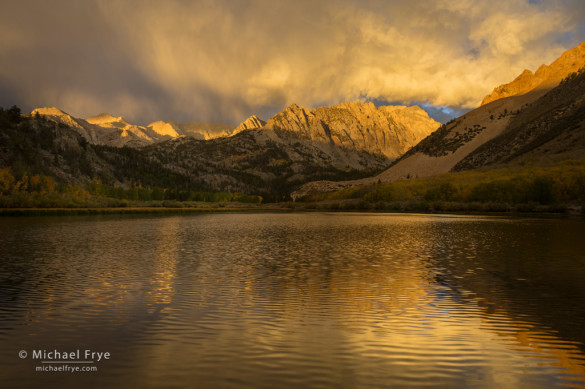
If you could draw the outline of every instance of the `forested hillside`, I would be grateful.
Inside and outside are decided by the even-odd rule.
[[[79,132],[65,124],[50,120],[41,115],[22,115],[19,108],[15,106],[9,109],[0,109],[0,206],[9,207],[115,205],[124,205],[126,200],[155,201],[229,201],[252,202],[286,200],[291,190],[306,181],[317,179],[342,179],[363,177],[374,173],[386,165],[385,158],[353,150],[338,149],[328,145],[313,146],[310,142],[273,132],[267,137],[257,131],[245,131],[233,137],[205,141],[184,137],[140,148],[106,146],[89,143]],[[330,152],[339,157],[333,163]],[[350,165],[367,167],[361,171]],[[339,161],[348,161],[342,166]]]

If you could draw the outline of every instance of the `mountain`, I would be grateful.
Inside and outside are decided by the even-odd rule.
[[[75,118],[55,107],[50,107],[48,108],[40,108],[34,109],[30,114],[34,116],[37,115],[45,117],[57,123],[60,123],[76,130],[81,135],[90,142],[98,144],[101,143],[96,132],[96,127],[90,124],[86,120]]]
[[[220,123],[196,122],[194,121],[176,125],[180,128],[182,135],[191,137],[198,139],[206,140],[230,136],[234,134],[234,130],[232,126],[226,124]]]
[[[265,122],[253,115],[235,128],[220,124],[192,122],[183,124],[158,121],[145,127],[131,124],[121,117],[103,114],[85,120],[73,117],[56,108],[39,108],[23,123],[16,122],[2,134],[4,147],[0,150],[2,166],[19,166],[19,171],[25,171],[28,164],[65,182],[88,183],[96,177],[114,186],[128,187],[136,184],[175,186],[177,191],[187,190],[236,191],[282,199],[296,187],[303,185],[292,194],[293,198],[311,193],[412,178],[433,176],[454,171],[490,168],[513,164],[538,163],[585,156],[585,43],[566,52],[550,65],[543,65],[535,73],[525,71],[513,81],[494,90],[478,108],[441,126],[418,107],[393,106],[376,108],[372,103],[350,102],[310,110],[292,104]],[[25,134],[31,134],[32,140],[26,140]],[[26,131],[15,131],[21,127],[27,127]]]
[[[253,115],[241,123],[234,129],[233,133],[234,135],[238,133],[246,130],[259,129],[263,127],[266,123],[266,122],[260,119],[255,115]]]
[[[160,136],[163,136],[171,138],[175,138],[181,136],[182,131],[179,126],[173,123],[161,121],[157,121],[148,125],[146,128]]]
[[[293,189],[308,181],[327,179],[336,180],[363,178],[379,172],[439,125],[418,107],[391,106],[377,108],[371,103],[354,102],[308,110],[293,104],[265,122],[256,116],[251,116],[235,128],[221,124],[194,122],[184,123],[158,121],[145,126],[129,124],[124,118],[104,113],[87,119],[76,118],[56,108],[37,108],[20,127],[26,126],[31,139],[14,142],[18,132],[6,132],[4,136],[11,149],[22,150],[18,143],[26,142],[29,152],[23,156],[19,151],[6,153],[4,166],[13,166],[21,161],[19,170],[24,172],[26,165],[36,166],[36,172],[55,177],[60,181],[90,187],[96,179],[113,187],[130,188],[137,183],[151,187],[173,187],[172,194],[187,191],[237,191],[250,194],[260,194],[268,199],[285,200]]]
[[[100,195],[107,192],[117,197],[123,191],[155,189],[167,199],[190,199],[198,192],[240,192],[262,196],[267,200],[284,200],[294,188],[308,181],[323,179],[335,180],[366,177],[382,170],[390,162],[384,156],[300,138],[294,133],[278,130],[254,129],[243,131],[233,136],[202,140],[187,136],[172,138],[140,147],[117,147],[88,141],[88,136],[81,130],[115,129],[129,137],[136,136],[131,125],[121,118],[105,115],[79,121],[60,111],[43,111],[59,118],[59,123],[47,115],[21,115],[14,110],[0,110],[0,169],[13,191],[21,190],[9,183],[40,175],[52,178],[64,192],[71,185],[76,185],[84,190]],[[168,127],[160,123],[150,129],[164,134]]]
[[[549,65],[542,65],[534,72],[526,70],[511,82],[494,89],[478,108],[440,127],[420,107],[390,106],[376,108],[373,103],[349,102],[309,110],[292,104],[265,122],[253,115],[235,128],[224,124],[195,122],[183,123],[158,121],[145,126],[130,124],[122,117],[104,114],[86,119],[76,118],[56,108],[40,108],[33,111],[28,125],[36,131],[37,140],[26,143],[36,151],[22,154],[23,149],[12,137],[23,143],[22,134],[8,131],[2,138],[17,149],[3,147],[3,166],[23,165],[20,161],[26,160],[34,164],[31,154],[39,157],[44,167],[65,181],[89,181],[95,173],[112,184],[126,186],[137,180],[143,183],[147,175],[153,186],[161,181],[153,177],[164,171],[167,177],[176,177],[187,186],[217,190],[240,190],[249,193],[279,193],[305,183],[294,195],[411,178],[432,176],[453,171],[494,167],[509,164],[585,156],[584,104],[584,85],[585,43],[567,51]],[[142,175],[128,170],[129,165],[137,171],[144,170],[133,161],[140,161],[150,169]],[[84,159],[71,160],[82,149],[91,150]],[[379,171],[391,164],[377,176],[363,177],[370,172]],[[63,151],[73,144],[78,145],[64,156]],[[132,152],[120,146],[132,146]],[[330,180],[309,182],[316,179]]]
[[[115,117],[109,114],[105,113],[100,115],[88,118],[84,121],[94,126],[95,133],[99,135],[97,141],[93,141],[89,138],[90,143],[103,144],[119,147],[125,146],[138,147],[151,143],[158,137],[158,134],[149,133],[144,127],[135,125],[129,123],[122,117]],[[75,119],[78,121],[84,120],[82,119]]]
[[[229,137],[224,137],[203,141],[188,137],[183,137],[151,145],[140,149],[142,157],[159,164],[172,173],[185,176],[202,187],[217,191],[236,191],[252,194],[260,194],[266,198],[284,200],[293,189],[306,182],[317,179],[341,179],[365,177],[380,171],[388,165],[388,159],[383,156],[357,150],[300,138],[293,133],[278,130],[250,129]]]
[[[117,117],[107,114],[98,115],[87,119],[76,118],[57,108],[53,107],[49,108],[38,108],[32,111],[31,115],[37,115],[42,116],[56,123],[72,128],[88,142],[92,144],[101,145],[109,145],[117,147],[127,146],[138,147],[152,143],[155,139],[143,127],[130,124],[121,117]]]
[[[585,67],[567,78],[558,86],[531,104],[525,107],[512,117],[506,129],[501,135],[482,145],[469,154],[455,165],[452,170],[457,171],[524,163],[528,162],[541,161],[551,162],[566,159],[577,159],[585,156]]]
[[[105,113],[85,119],[76,118],[57,108],[38,108],[32,111],[31,115],[41,115],[53,121],[73,128],[91,144],[119,147],[125,146],[134,147],[141,147],[170,139],[186,136],[206,140],[233,135],[233,128],[229,125],[218,123],[192,122],[181,124],[174,122],[157,121],[145,126],[130,124],[122,117],[118,117]]]
[[[327,143],[383,155],[392,159],[397,158],[437,128],[441,124],[428,117],[427,113],[417,106],[408,107],[402,106],[385,106],[377,108],[372,103],[354,102],[348,102],[329,107],[316,108],[310,111],[293,104],[270,119],[263,128],[268,129],[292,132],[304,139]]]
[[[484,105],[496,100],[507,97],[526,93],[537,88],[550,89],[559,84],[560,81],[571,73],[577,71],[585,65],[585,41],[578,46],[565,52],[556,60],[548,66],[543,64],[539,67],[535,73],[529,70],[526,70],[511,82],[500,86],[496,87],[492,93],[484,98],[481,105]]]
[[[585,43],[567,51],[549,66],[541,66],[535,74],[526,71],[505,87],[498,87],[484,102],[491,100],[478,108],[442,126],[407,152],[379,175],[365,179],[341,182],[312,182],[306,184],[293,194],[300,197],[310,193],[330,191],[352,186],[369,185],[379,182],[388,182],[412,178],[433,176],[454,171],[487,167],[515,162],[585,156],[583,146],[585,110],[583,103],[585,87],[582,83],[583,71],[573,71],[585,67]]]
[[[354,102],[308,110],[293,104],[276,115],[265,123],[254,115],[235,128],[232,136],[213,139],[204,142],[190,138],[179,138],[147,147],[142,150],[149,160],[162,163],[173,172],[184,174],[217,190],[236,190],[248,193],[278,193],[279,199],[283,199],[296,187],[314,178],[339,177],[362,177],[385,168],[392,159],[397,157],[440,125],[433,120],[420,108],[399,106],[377,108],[371,103]]]
[[[319,107],[310,111],[293,104],[277,114],[266,123],[254,115],[248,118],[235,128],[219,123],[190,122],[182,124],[174,122],[157,121],[145,127],[131,124],[121,117],[115,117],[109,114],[102,114],[85,120],[74,117],[56,108],[37,108],[31,113],[42,115],[56,122],[71,126],[90,143],[99,145],[141,147],[171,139],[187,136],[201,140],[209,140],[224,137],[229,137],[248,130],[286,131],[298,138],[376,154],[395,160],[438,127],[439,123],[428,117],[427,112],[416,106],[384,106],[377,108],[371,103],[349,102],[329,107]]]

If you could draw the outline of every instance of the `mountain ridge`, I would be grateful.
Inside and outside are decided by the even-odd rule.
[[[428,177],[459,170],[475,169],[519,160],[513,155],[523,155],[524,160],[539,160],[546,155],[548,159],[560,154],[585,155],[585,148],[581,148],[585,134],[585,97],[585,83],[579,84],[585,77],[585,70],[566,73],[580,64],[585,65],[585,42],[567,51],[549,66],[541,66],[537,72],[542,79],[534,86],[531,72],[525,71],[515,79],[516,85],[521,85],[527,78],[526,88],[517,88],[516,94],[497,98],[442,126],[404,154],[387,169],[376,176],[363,179],[340,182],[319,181],[307,183],[292,194],[295,199],[312,193],[330,191],[351,187],[423,177]],[[566,128],[559,127],[559,123],[568,123]],[[543,82],[543,74],[549,77]],[[557,80],[564,73],[564,78]]]
[[[440,124],[429,117],[427,113],[418,106],[384,106],[376,108],[372,102],[366,103],[358,101],[342,103],[328,107],[320,107],[309,110],[293,104],[283,110],[268,121],[264,128],[281,130],[292,131],[307,139],[328,142],[339,146],[355,148],[381,154],[392,159],[397,158],[437,128]]]
[[[585,154],[585,72],[569,72],[585,62],[585,42],[575,48],[568,50],[550,65],[542,65],[536,72],[524,71],[504,88],[498,87],[485,104],[441,126],[418,106],[376,106],[372,103],[357,101],[310,109],[292,103],[265,122],[253,115],[234,128],[221,124],[193,122],[183,124],[159,121],[146,126],[131,125],[121,117],[105,114],[86,119],[75,118],[57,108],[42,108],[32,111],[33,117],[41,115],[65,127],[70,128],[90,144],[118,148],[125,145],[137,149],[136,153],[164,167],[173,175],[180,175],[207,188],[252,191],[258,189],[265,192],[276,191],[282,199],[284,189],[289,190],[295,185],[303,185],[291,195],[294,199],[310,193],[421,177],[427,177],[460,170],[477,169],[516,162]],[[97,147],[95,152],[107,158],[113,154],[119,160],[120,151]],[[341,178],[347,181],[307,181],[315,178],[322,179]],[[366,171],[378,171],[378,175],[365,177]]]
[[[186,200],[202,192],[238,192],[254,195],[260,195],[269,200],[286,200],[293,189],[304,182],[319,179],[339,179],[368,176],[386,167],[389,161],[384,156],[300,138],[293,133],[277,130],[273,131],[253,129],[241,132],[233,136],[204,140],[186,136],[172,138],[140,147],[119,147],[89,142],[79,129],[62,123],[57,124],[47,116],[15,114],[19,109],[4,110],[0,108],[0,169],[15,182],[40,174],[59,183],[61,190],[66,191],[70,184],[100,196],[108,192],[118,197],[119,190],[145,193],[156,189],[159,198]],[[47,110],[66,121],[69,117],[61,111]],[[87,123],[80,121],[77,125],[83,127]],[[10,186],[17,193],[20,187]],[[112,118],[102,117],[106,122]],[[116,129],[118,134],[124,130]]]
[[[583,42],[574,48],[567,50],[557,59],[549,65],[541,65],[534,73],[527,69],[512,81],[506,84],[501,85],[495,88],[492,93],[485,97],[482,101],[481,106],[502,98],[526,93],[536,88],[541,87],[547,89],[551,89],[559,84],[563,78],[585,66],[585,42]]]
[[[267,122],[259,118],[255,115],[253,115],[248,118],[242,122],[234,129],[233,133],[234,135],[238,133],[246,130],[259,129],[265,126]]]
[[[119,147],[125,146],[134,147],[141,147],[158,142],[183,136],[191,136],[197,139],[211,139],[222,136],[230,136],[232,132],[231,126],[217,123],[191,122],[180,124],[173,121],[158,121],[142,126],[129,123],[121,116],[117,117],[108,113],[104,113],[84,119],[77,118],[56,107],[35,108],[30,115],[42,115],[58,123],[62,123],[76,129],[89,143]]]
[[[248,118],[234,128],[218,123],[192,122],[181,124],[174,122],[157,121],[145,126],[131,125],[124,118],[105,113],[85,119],[76,118],[57,108],[40,108],[33,110],[32,114],[39,114],[73,127],[91,143],[119,147],[123,146],[140,147],[184,136],[188,136],[201,140],[206,140],[233,136],[244,131],[255,130],[288,131],[304,139],[320,142],[324,142],[341,147],[350,148],[382,155],[392,159],[397,158],[438,127],[439,123],[430,118],[426,112],[417,106],[384,106],[377,108],[371,103],[357,102],[342,103],[329,107],[320,107],[309,110],[292,103],[266,122],[254,115]]]

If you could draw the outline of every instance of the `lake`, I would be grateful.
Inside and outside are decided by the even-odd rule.
[[[0,387],[66,387],[329,388],[532,388],[585,387],[585,221],[567,219],[381,214],[315,213],[269,214],[234,213],[185,216],[0,217]]]

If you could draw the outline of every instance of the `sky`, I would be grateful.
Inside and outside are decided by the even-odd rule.
[[[308,108],[333,105],[345,101],[372,101],[378,104],[420,105],[439,121],[445,121],[479,105],[482,99],[498,85],[511,81],[525,69],[535,70],[542,64],[549,64],[564,52],[585,40],[585,2],[581,0],[389,0],[167,0],[163,1],[135,0],[0,0],[0,106],[9,107],[16,103],[25,113],[37,107],[56,106],[76,117],[85,118],[106,112],[143,125],[158,120],[222,122],[235,125],[254,114],[265,120],[292,103]]]

